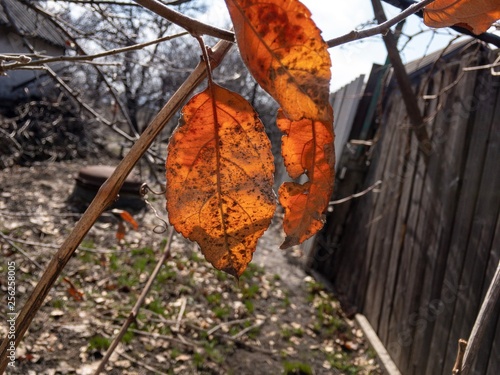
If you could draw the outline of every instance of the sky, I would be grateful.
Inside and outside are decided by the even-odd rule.
[[[355,79],[363,73],[366,79],[371,69],[373,63],[384,64],[387,54],[380,35],[329,49],[332,61],[332,74],[331,89],[334,91]],[[301,0],[303,4],[307,6],[311,12],[312,18],[322,33],[324,40],[328,40],[345,34],[362,24],[373,19],[373,12],[370,0],[351,0],[347,1],[333,0]],[[419,17],[410,15],[405,26],[404,33],[412,35],[424,30],[418,37],[414,37],[409,44],[405,46],[402,56],[404,62],[411,61],[424,55],[426,51],[431,52],[445,47],[450,39],[448,31],[441,31],[439,35],[435,35],[424,25]],[[223,0],[211,0],[209,10],[204,21],[223,27],[227,27],[227,11]],[[388,19],[399,13],[399,9],[383,3]],[[406,42],[407,38],[401,38],[401,43]]]

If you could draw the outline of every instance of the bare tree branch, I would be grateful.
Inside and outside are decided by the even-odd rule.
[[[17,62],[0,66],[0,74],[2,74],[4,70],[15,70],[23,67],[34,66],[40,67],[43,64],[58,62],[79,62],[86,63],[95,59],[103,57],[140,49],[144,48],[148,46],[177,38],[189,34],[186,32],[176,34],[167,36],[147,42],[121,48],[114,49],[99,53],[90,55],[61,56],[49,57],[41,55],[33,55],[39,59],[23,62],[30,58],[29,56],[21,55],[0,55],[0,59],[8,59],[17,60],[20,62]]]
[[[331,39],[326,42],[329,48],[333,47],[353,41],[380,34],[385,35],[391,27],[395,25],[399,22],[411,15],[417,12],[427,5],[435,1],[436,0],[423,0],[418,3],[416,3],[411,6],[407,8],[402,12],[393,18],[385,21],[377,26],[367,29],[358,31],[354,30],[342,36],[335,38]]]
[[[412,125],[412,129],[418,141],[419,147],[422,151],[424,160],[427,161],[432,150],[432,146],[425,125],[424,119],[418,106],[418,102],[415,94],[411,86],[411,83],[403,64],[392,32],[388,30],[387,34],[382,36],[388,53],[389,59],[394,70],[394,72],[410,121]],[[375,15],[378,21],[382,24],[387,20],[383,9],[380,0],[371,0]]]
[[[207,35],[235,43],[234,33],[230,31],[218,28],[201,22],[176,11],[155,0],[133,0],[137,3],[157,14],[182,27],[193,35]]]

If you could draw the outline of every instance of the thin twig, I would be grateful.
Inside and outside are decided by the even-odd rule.
[[[49,57],[41,55],[34,55],[41,58],[25,62],[21,61],[9,64],[5,64],[1,66],[1,69],[8,70],[20,69],[22,67],[45,64],[56,62],[82,62],[86,63],[95,59],[107,56],[109,56],[143,48],[179,37],[187,35],[189,34],[185,32],[167,36],[150,41],[126,47],[113,49],[99,53],[90,55],[60,56]],[[23,57],[25,55],[18,55],[19,58]],[[12,57],[17,57],[13,55]]]
[[[156,266],[145,285],[139,297],[126,320],[123,324],[119,332],[115,337],[105,354],[94,374],[97,375],[102,372],[109,359],[116,348],[127,331],[130,325],[134,322],[145,299],[151,288],[153,283],[165,261],[171,256],[171,249],[174,232],[174,228],[170,227],[168,238],[162,255],[158,261]]]
[[[256,323],[251,326],[247,327],[231,337],[234,339],[237,339],[253,329],[257,328],[261,326],[265,323],[266,319],[258,321]]]
[[[436,0],[424,0],[410,6],[393,18],[386,21],[382,23],[377,26],[367,29],[363,30],[354,30],[342,36],[331,39],[326,42],[329,48],[333,47],[350,42],[356,40],[362,39],[380,34],[385,35],[390,28],[409,16],[417,12],[427,5],[435,1]]]
[[[471,67],[467,67],[463,68],[463,71],[469,71],[485,69],[490,69],[491,74],[495,76],[496,75],[500,75],[500,73],[493,68],[500,66],[500,53],[493,63],[485,65]]]
[[[136,364],[141,367],[153,372],[155,374],[164,375],[168,375],[168,374],[157,369],[149,365],[130,356],[123,352],[124,353],[118,353],[118,355]]]
[[[362,191],[343,198],[329,202],[329,205],[334,205],[346,202],[352,199],[360,197],[373,190],[382,184],[382,180],[378,180],[372,185],[366,189]]]
[[[263,353],[267,355],[274,356],[278,354],[277,351],[265,349],[261,347],[239,339],[219,332],[214,332],[213,335],[219,339],[233,342],[237,345],[249,349],[249,350]],[[206,330],[202,328],[192,324],[186,324],[191,328],[195,329],[201,332],[206,332]]]
[[[200,344],[196,344],[185,339],[181,340],[174,337],[161,334],[153,332],[148,332],[136,329],[129,329],[129,331],[134,333],[137,334],[150,337],[157,339],[161,339],[178,344],[191,348],[196,348],[198,345],[201,346]]]
[[[218,324],[209,330],[207,331],[207,335],[211,335],[212,334],[221,328],[225,326],[230,326],[236,324],[242,323],[248,321],[248,319],[239,319],[235,320],[227,322],[223,322],[219,324]]]
[[[182,297],[181,307],[177,318],[176,323],[173,330],[177,333],[180,329],[181,324],[182,320],[185,310],[187,302],[187,301],[186,297]]]
[[[32,241],[24,240],[5,235],[3,235],[5,239],[11,240],[12,242],[19,243],[32,246],[48,248],[57,249],[61,246],[59,245],[51,244],[47,243],[43,243]],[[128,249],[118,249],[114,250],[102,249],[95,249],[82,246],[78,246],[78,250],[95,253],[102,254],[113,254],[123,252],[128,252]]]
[[[18,252],[24,256],[24,257],[38,268],[43,271],[44,269],[42,266],[31,257],[21,248],[14,243],[9,237],[5,235],[0,230],[0,237],[1,237],[12,247]]]
[[[454,366],[452,370],[452,375],[461,375],[461,371],[463,362],[463,359],[465,352],[467,344],[467,341],[459,338],[458,343],[458,348],[456,360]]]

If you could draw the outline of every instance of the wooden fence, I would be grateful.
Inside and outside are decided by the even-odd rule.
[[[328,280],[348,313],[364,313],[403,375],[450,375],[456,355],[458,339],[468,337],[500,257],[500,76],[492,75],[489,69],[467,70],[468,67],[492,63],[498,54],[476,44],[463,44],[450,52],[434,54],[419,62],[407,65],[415,90],[419,93],[420,107],[426,119],[426,128],[432,140],[433,151],[428,161],[423,158],[408,120],[401,96],[390,76],[386,85],[372,85],[366,97],[371,97],[379,103],[378,113],[368,128],[354,124],[355,136],[374,146],[356,146],[352,136],[350,146],[345,149],[339,168],[335,198],[344,197],[381,181],[380,190],[334,207],[322,232],[316,237],[308,254],[308,267]],[[500,317],[491,326],[481,348],[473,374],[500,375]]]

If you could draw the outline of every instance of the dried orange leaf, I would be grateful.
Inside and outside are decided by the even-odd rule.
[[[277,121],[278,126],[286,135],[282,140],[282,152],[287,170],[292,178],[296,178],[305,172],[309,180],[303,184],[292,182],[286,182],[279,188],[279,200],[285,211],[283,226],[287,236],[281,248],[286,248],[301,243],[322,228],[324,223],[324,217],[323,213],[327,208],[333,191],[335,154],[333,145],[334,136],[331,124],[305,119],[298,121],[290,121],[280,110]]]
[[[279,189],[280,201],[285,210],[284,229],[287,236],[282,248],[301,243],[319,230],[323,225],[323,213],[327,206],[333,189],[334,175],[333,112],[329,102],[330,67],[331,63],[327,46],[312,19],[309,10],[297,0],[266,0],[265,2],[253,0],[225,0],[232,19],[241,56],[258,83],[276,99],[281,106],[281,111],[278,117],[278,125],[285,134],[282,150],[285,164],[291,177],[296,178],[305,172],[309,179],[305,184],[286,183]]]
[[[135,220],[130,213],[124,210],[120,210],[119,214],[122,220],[123,220],[131,225],[134,230],[138,230],[138,224]]]
[[[268,227],[275,209],[275,197],[272,190],[274,166],[270,143],[264,131],[264,127],[250,104],[239,95],[214,84],[203,92],[193,97],[183,109],[180,124],[170,140],[166,165],[167,190],[166,194],[169,219],[175,229],[191,240],[198,242],[205,257],[216,268],[236,276],[241,275],[252,258],[258,239]]]
[[[329,121],[328,105],[329,89],[331,75],[330,71],[331,63],[326,43],[322,39],[320,31],[312,21],[310,11],[297,0],[266,0],[265,2],[252,0],[225,0],[232,19],[241,56],[258,83],[281,105],[287,117],[293,120],[309,118],[321,121]]]
[[[67,290],[68,294],[76,301],[82,301],[83,299],[84,294],[78,290],[68,277],[64,277],[63,280],[64,281],[69,284],[69,288]]]
[[[465,27],[475,34],[479,34],[484,32],[496,21],[500,19],[500,0],[437,0],[424,8],[424,23],[430,27],[446,27],[455,25]]]
[[[117,230],[115,234],[116,239],[119,241],[123,240],[125,238],[126,232],[126,228],[123,222],[121,221],[119,221]]]

